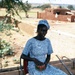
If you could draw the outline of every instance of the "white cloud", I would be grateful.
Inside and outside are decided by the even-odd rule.
[[[50,1],[48,0],[22,0],[23,2],[28,1],[30,3],[50,3]]]
[[[49,3],[62,4],[71,4],[75,5],[75,0],[22,0],[23,2],[28,1],[30,3]]]
[[[50,3],[62,4],[71,4],[75,5],[75,0],[49,0],[52,2]]]

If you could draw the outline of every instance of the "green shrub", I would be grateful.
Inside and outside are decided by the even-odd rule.
[[[20,59],[18,59],[14,57],[13,61],[15,65],[16,64],[19,64],[20,63]]]
[[[10,44],[4,40],[0,40],[0,57],[7,55],[12,55],[13,53],[13,51],[11,50],[13,50]]]
[[[14,28],[15,27],[11,24],[4,24],[1,20],[0,22],[0,32],[2,32],[8,30],[8,31]]]

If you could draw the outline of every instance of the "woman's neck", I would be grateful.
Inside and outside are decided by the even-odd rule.
[[[38,36],[33,37],[36,39],[39,40],[43,41],[41,40],[45,40],[45,37],[37,35]]]

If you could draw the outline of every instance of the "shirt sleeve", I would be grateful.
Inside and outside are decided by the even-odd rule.
[[[29,40],[28,40],[26,44],[22,53],[23,54],[28,55],[29,51],[30,53],[31,48],[31,44]]]
[[[48,40],[48,55],[49,55],[54,52],[53,51],[52,45],[49,39]]]

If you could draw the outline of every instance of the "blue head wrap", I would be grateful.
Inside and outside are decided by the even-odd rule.
[[[39,25],[43,24],[44,25],[47,27],[48,30],[50,27],[50,26],[47,20],[40,20],[38,24]]]

